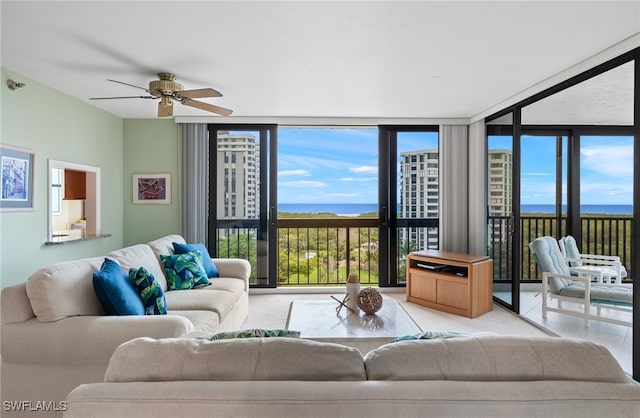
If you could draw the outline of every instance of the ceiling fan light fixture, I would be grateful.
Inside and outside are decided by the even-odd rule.
[[[181,83],[175,82],[176,76],[171,73],[157,73],[159,79],[149,82],[148,89],[143,87],[111,79],[106,80],[113,82],[144,90],[150,95],[148,96],[134,96],[102,97],[90,98],[90,100],[118,99],[129,98],[161,99],[158,105],[158,117],[165,117],[173,115],[173,102],[177,101],[185,105],[218,114],[224,116],[228,116],[233,112],[229,109],[224,108],[215,105],[195,100],[195,98],[216,97],[222,97],[222,94],[213,88],[205,88],[185,90]]]
[[[175,75],[168,73],[158,73],[159,80],[154,80],[149,83],[149,92],[157,92],[164,95],[171,95],[175,92],[178,92],[184,90],[182,84],[175,82]]]

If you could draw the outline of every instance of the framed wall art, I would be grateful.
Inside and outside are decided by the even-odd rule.
[[[171,203],[171,176],[168,172],[161,174],[133,174],[133,203],[138,204],[167,204]]]
[[[35,153],[29,150],[2,145],[0,145],[0,164],[1,170],[0,175],[2,188],[0,194],[0,211],[8,212],[19,211],[33,211],[34,181]]]

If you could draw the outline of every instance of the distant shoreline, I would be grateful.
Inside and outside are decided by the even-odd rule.
[[[366,213],[378,213],[378,204],[374,203],[278,203],[278,212],[283,213],[317,214],[324,213],[329,213],[339,216],[356,217]],[[604,205],[586,204],[581,206],[581,212],[584,214],[627,215],[632,215],[634,207],[630,204],[626,205],[622,204],[618,205]],[[555,213],[555,205],[551,204],[545,205],[521,205],[521,214],[551,214]],[[566,212],[566,204],[563,208],[563,212]],[[400,206],[397,211],[400,212]]]

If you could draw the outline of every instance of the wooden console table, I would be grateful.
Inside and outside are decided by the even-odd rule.
[[[443,311],[472,318],[476,317],[492,310],[493,306],[493,260],[486,256],[431,250],[411,252],[407,257],[406,283],[407,301]]]

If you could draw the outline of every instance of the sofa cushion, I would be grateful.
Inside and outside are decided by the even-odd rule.
[[[199,251],[201,255],[203,263],[206,273],[209,278],[218,277],[219,273],[217,268],[210,255],[205,245],[201,243],[191,244],[186,244],[177,242],[173,242],[175,254],[183,254],[194,251]]]
[[[168,315],[180,316],[188,320],[193,325],[193,331],[179,336],[183,337],[188,334],[198,333],[210,335],[217,331],[220,327],[221,320],[216,312],[204,310],[169,310]]]
[[[210,286],[200,289],[205,290],[218,290],[230,292],[238,297],[245,292],[245,284],[244,280],[240,280],[236,278],[223,277],[219,277],[212,281]]]
[[[144,315],[145,309],[143,303],[132,282],[125,271],[114,261],[106,257],[99,271],[93,272],[93,282],[94,290],[104,309],[108,315]]]
[[[152,274],[147,271],[143,266],[138,269],[133,268],[129,270],[129,278],[139,295],[145,310],[145,314],[150,315],[163,315],[167,313],[166,299],[163,290],[157,282]]]
[[[167,290],[167,284],[164,271],[158,259],[149,245],[144,244],[140,244],[127,247],[110,252],[106,256],[118,262],[125,271],[129,271],[129,269],[134,268],[144,267],[147,271],[151,273],[161,286],[163,290]]]
[[[40,322],[51,322],[72,316],[95,315],[104,315],[104,310],[94,291],[93,284],[93,273],[100,269],[105,257],[95,257],[59,263],[39,269],[28,278],[26,284],[26,291],[34,313]]]
[[[618,286],[610,286],[593,284],[590,288],[590,298],[591,302],[625,306],[633,306],[633,289],[628,287]],[[584,299],[585,293],[585,284],[581,282],[574,282],[569,285],[561,289],[558,293],[561,296]]]
[[[173,243],[175,242],[182,243],[186,243],[185,239],[181,236],[176,234],[167,235],[155,240],[149,242],[148,244],[151,248],[153,252],[159,260],[159,254],[169,255],[174,254],[174,250]]]
[[[358,381],[365,380],[366,376],[362,356],[357,349],[337,344],[318,342],[293,338],[282,338],[274,337],[209,341],[200,339],[174,338],[156,340],[149,338],[138,338],[120,345],[111,357],[105,376],[105,382],[156,381],[207,380],[238,381],[267,380]],[[163,359],[163,361],[149,361],[149,359]]]
[[[207,286],[211,284],[204,269],[201,255],[199,251],[194,251],[183,254],[165,255],[160,254],[160,259],[165,269],[166,275],[170,290],[185,290]]]
[[[405,341],[385,345],[369,352],[365,357],[365,366],[369,380],[450,380],[473,381],[525,381],[548,380],[585,381],[623,383],[628,381],[624,372],[616,360],[605,347],[585,340],[551,337],[473,336],[465,338],[460,338]]]
[[[233,293],[221,290],[213,290],[209,288],[194,289],[175,291],[169,291],[165,293],[167,304],[169,310],[209,310],[218,314],[221,322],[232,310],[240,296]]]

